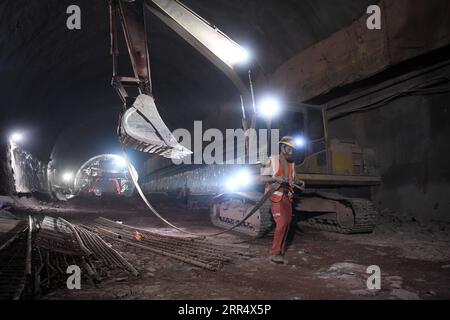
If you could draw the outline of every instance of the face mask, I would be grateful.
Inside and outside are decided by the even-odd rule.
[[[287,153],[289,154],[285,154],[286,161],[291,162],[295,161],[294,160],[294,156],[293,153]]]
[[[283,154],[285,158],[288,162],[293,162],[294,158],[293,150],[288,151],[285,149],[283,149]]]

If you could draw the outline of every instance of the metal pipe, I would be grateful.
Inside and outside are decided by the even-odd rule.
[[[129,241],[133,239],[131,237],[126,240],[117,238],[118,233],[104,229],[98,230],[106,236],[113,239],[124,242],[131,245],[135,245],[140,247],[144,247],[155,252],[181,260],[190,263],[196,262],[198,266],[204,267],[206,265],[210,265],[206,262],[193,259],[191,256],[182,256],[187,254],[179,251],[177,254],[167,251],[167,248],[164,248],[163,244],[150,244],[153,246],[151,247],[144,244],[139,244],[135,242]],[[198,257],[198,251],[194,255]]]
[[[251,71],[249,68],[248,73],[249,83],[251,96],[252,102],[252,104],[253,110],[255,114],[257,113],[256,108],[254,93],[252,78]]]
[[[92,253],[83,243],[77,231],[73,225],[69,222],[62,218],[57,218],[59,219],[63,222],[71,229],[76,240],[81,249],[87,256],[91,256],[92,254]]]
[[[117,76],[117,58],[118,54],[117,41],[117,13],[116,9],[117,3],[116,5],[115,0],[110,0],[109,3],[110,25],[110,46],[112,58],[113,74],[113,78]]]
[[[145,231],[141,233],[145,236],[141,241],[150,243],[158,246],[163,242],[163,246],[172,248],[176,251],[189,251],[194,254],[201,251],[203,255],[222,260],[227,261],[231,260],[231,258],[227,256],[222,252],[218,250],[213,249],[209,247],[204,244],[200,244],[197,242],[190,241],[186,241],[183,239],[176,239],[172,237],[153,237]],[[125,233],[122,231],[120,231],[116,228],[112,228],[113,229],[108,231],[113,231],[123,236],[127,236],[128,238],[133,239],[133,235]],[[130,232],[134,232],[136,230],[130,230]],[[105,228],[108,228],[112,229],[109,226]]]
[[[168,242],[176,242],[177,244],[182,243],[188,246],[195,247],[195,248],[202,247],[209,250],[214,251],[218,251],[224,253],[224,250],[213,244],[209,244],[201,243],[202,240],[198,240],[190,238],[185,238],[169,236],[166,236],[154,233],[129,226],[125,224],[118,224],[111,220],[101,217],[95,220],[97,224],[100,221],[104,223],[100,223],[108,227],[121,230],[128,230],[132,232],[138,231],[147,237],[155,238],[157,240]],[[212,245],[215,248],[211,248]]]
[[[330,173],[331,168],[330,157],[329,145],[328,128],[328,117],[326,107],[322,107],[322,118],[323,122],[324,136],[326,152],[326,157],[327,169]]]
[[[110,235],[104,235],[120,242],[146,250],[173,258],[205,269],[213,271],[217,271],[219,267],[212,266],[208,264],[200,262],[174,254],[158,249],[149,247],[147,246],[132,242],[121,239],[117,239]]]
[[[121,255],[117,251],[112,248],[101,238],[97,235],[87,230],[82,230],[82,228],[78,228],[90,242],[97,250],[98,254],[108,258],[115,262],[114,264],[118,266],[124,267],[130,271],[133,275],[138,276],[139,272]]]
[[[244,96],[240,95],[241,105],[243,120],[247,119],[246,118],[245,109],[244,100],[243,102],[243,97]],[[245,127],[244,129],[246,129]]]
[[[28,216],[29,224],[28,228],[27,247],[26,264],[26,268],[25,272],[27,276],[30,276],[32,272],[31,272],[32,244],[33,221],[33,220],[31,216]]]
[[[122,267],[122,266],[119,261],[106,250],[103,248],[101,248],[101,245],[93,239],[86,233],[85,236],[88,240],[88,243],[92,248],[95,252],[98,259],[106,262],[110,264],[115,266]]]

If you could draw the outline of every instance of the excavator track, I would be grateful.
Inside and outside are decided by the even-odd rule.
[[[376,224],[378,216],[378,213],[371,201],[359,198],[350,198],[335,194],[317,193],[317,196],[326,200],[337,201],[352,209],[353,215],[353,225],[349,226],[344,226],[339,223],[337,213],[335,218],[330,218],[330,215],[325,215],[307,219],[307,220],[299,222],[299,225],[306,226],[321,230],[332,232],[345,234],[368,233],[372,232]]]
[[[262,194],[254,194],[237,193],[230,195],[221,195],[214,198],[211,208],[211,221],[213,225],[222,228],[229,228],[239,223],[242,219],[254,206],[262,196]],[[274,223],[270,209],[270,201],[266,201],[253,216],[246,221],[240,226],[235,229],[235,231],[249,235],[253,237],[262,237],[268,234],[273,229]],[[241,207],[237,208],[239,205],[238,200],[242,203]]]
[[[314,197],[330,201],[336,202],[350,209],[351,215],[350,219],[352,223],[344,225],[340,223],[339,211],[334,214],[323,214],[297,223],[301,226],[306,226],[325,231],[346,234],[371,233],[376,224],[378,213],[371,201],[365,199],[345,197],[339,194],[321,193],[314,193]],[[221,195],[215,198],[211,210],[211,220],[213,225],[222,228],[228,228],[233,226],[240,222],[246,213],[256,204],[258,195],[254,194],[250,195],[243,193],[237,193],[230,195]],[[261,237],[267,235],[273,230],[274,222],[270,210],[270,201],[266,201],[255,214],[253,217],[234,230],[255,237]]]

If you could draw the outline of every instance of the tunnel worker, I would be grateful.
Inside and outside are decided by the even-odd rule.
[[[284,257],[286,249],[286,241],[289,231],[290,224],[292,219],[292,204],[294,192],[294,185],[299,185],[304,189],[304,182],[300,180],[296,180],[295,174],[294,151],[294,138],[285,135],[279,142],[279,155],[274,155],[270,156],[266,165],[261,172],[262,179],[266,183],[266,191],[271,188],[272,183],[277,182],[281,184],[279,188],[274,192],[270,198],[272,215],[276,225],[270,258],[270,261],[280,264],[286,264],[287,260]]]

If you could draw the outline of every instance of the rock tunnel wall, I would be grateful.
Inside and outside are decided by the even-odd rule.
[[[0,195],[10,195],[14,190],[14,183],[13,179],[12,172],[9,165],[8,166],[9,160],[9,148],[10,150],[9,144],[0,142]]]
[[[1,192],[4,194],[33,194],[50,195],[47,174],[47,164],[44,163],[32,154],[21,147],[14,143],[2,145],[1,155],[1,178],[2,188]]]
[[[373,200],[380,209],[390,209],[402,215],[413,217],[420,220],[436,220],[450,222],[450,201],[448,196],[450,192],[450,148],[449,144],[450,130],[450,91],[447,86],[447,92],[435,90],[433,94],[408,94],[394,99],[375,109],[361,113],[352,114],[332,120],[329,124],[329,130],[330,136],[345,140],[356,141],[365,147],[372,148],[376,154],[382,180],[382,184],[373,190]],[[450,72],[446,75],[449,79]]]
[[[382,0],[378,2],[381,12],[381,30],[369,30],[366,26],[368,15],[364,15],[349,26],[338,31],[326,39],[321,41],[302,51],[279,67],[271,77],[271,82],[281,89],[283,95],[295,100],[306,101],[328,92],[334,88],[347,85],[365,79],[382,71],[389,67],[450,44],[450,3],[437,0],[421,1],[399,0]]]

